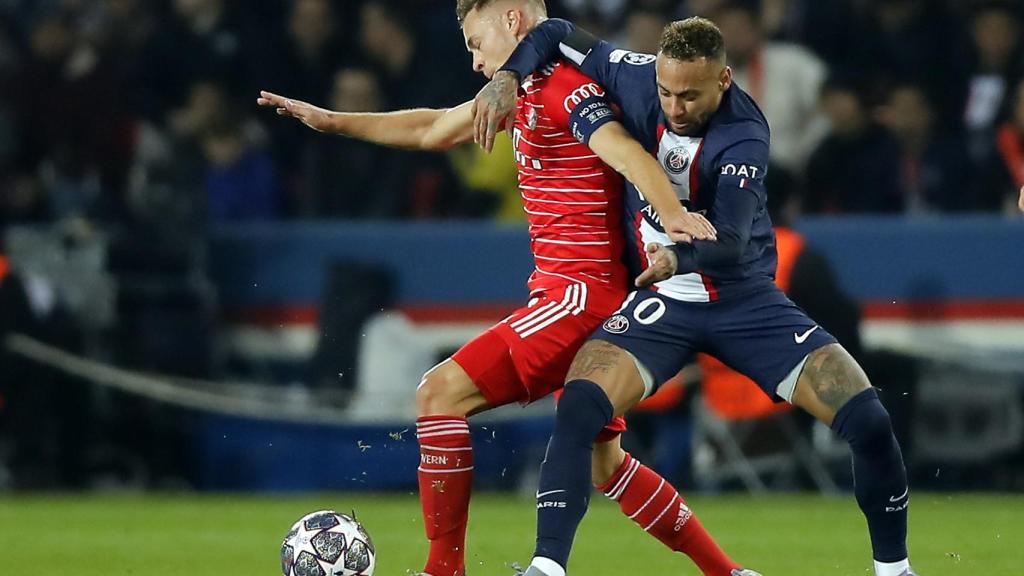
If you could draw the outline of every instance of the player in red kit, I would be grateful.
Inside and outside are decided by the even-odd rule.
[[[521,85],[518,112],[512,131],[535,268],[528,282],[530,302],[461,348],[454,355],[426,373],[417,388],[417,436],[421,450],[418,482],[430,552],[423,572],[432,576],[465,575],[465,537],[472,480],[473,454],[466,417],[511,402],[529,403],[561,388],[573,356],[585,340],[621,304],[631,283],[623,263],[622,176],[630,180],[650,201],[673,236],[679,239],[714,239],[714,230],[702,216],[686,212],[656,160],[625,132],[599,86],[572,67],[558,63],[526,79]],[[471,102],[446,110],[413,110],[375,114],[336,113],[263,91],[258,101],[317,130],[396,147],[443,150],[475,138]],[[490,77],[514,49],[519,40],[545,18],[544,0],[459,0],[458,13],[476,70]],[[688,553],[706,574],[727,576],[739,568],[718,547],[692,516],[681,528],[685,536],[649,531],[677,550]],[[594,484],[604,484],[630,458],[620,447],[618,434],[626,428],[620,418],[603,431],[593,453]],[[664,483],[654,472],[635,461],[636,486]],[[631,484],[625,483],[617,497],[629,502],[648,495],[628,494]]]

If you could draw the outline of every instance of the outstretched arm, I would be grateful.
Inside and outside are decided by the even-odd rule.
[[[257,102],[261,106],[275,108],[278,115],[294,118],[313,129],[321,132],[340,135],[386,146],[425,150],[445,150],[473,139],[472,101],[449,109],[417,109],[380,113],[351,113],[337,112],[317,107],[305,102],[291,99],[262,90]]]
[[[1023,213],[1024,211],[1024,187],[1022,187],[1020,191],[1020,194],[1018,202],[1018,206]]]

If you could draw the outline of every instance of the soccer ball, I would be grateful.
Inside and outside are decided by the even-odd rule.
[[[375,564],[375,550],[370,537],[363,526],[351,516],[340,514],[332,510],[323,510],[308,514],[297,521],[285,536],[281,549],[281,565],[284,576],[372,576]]]

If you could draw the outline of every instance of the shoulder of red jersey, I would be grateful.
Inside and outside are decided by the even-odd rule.
[[[566,61],[559,60],[534,74],[539,76],[545,80],[539,87],[544,88],[539,95],[539,100],[546,106],[556,106],[567,114],[584,100],[593,97],[605,98],[605,90],[594,80],[578,70]]]

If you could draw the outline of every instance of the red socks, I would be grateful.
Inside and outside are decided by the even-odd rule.
[[[424,571],[433,576],[461,576],[465,574],[464,557],[466,530],[473,477],[473,455],[468,424],[466,418],[446,416],[429,416],[417,418],[417,437],[420,447],[420,464],[418,470],[419,490],[426,534],[430,542],[430,551]]]
[[[622,465],[604,485],[598,487],[605,495],[619,503],[622,512],[642,528],[674,551],[682,552],[691,558],[706,576],[730,576],[732,570],[741,567],[725,554],[696,518],[673,486],[655,472],[627,454]]]

